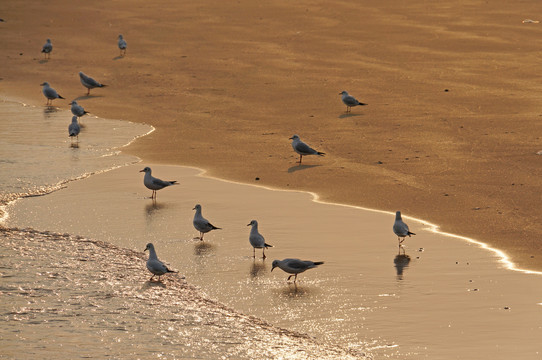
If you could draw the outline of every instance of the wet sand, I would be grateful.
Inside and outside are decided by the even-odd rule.
[[[243,315],[204,296],[200,291],[189,285],[178,275],[169,276],[161,282],[150,282],[146,273],[140,271],[145,265],[144,255],[140,252],[119,248],[109,244],[76,236],[31,230],[0,229],[0,273],[2,280],[0,310],[4,323],[0,330],[1,357],[42,359],[105,358],[125,359],[142,358],[209,358],[264,359],[285,357],[290,359],[347,359],[362,358],[361,354],[356,354],[321,343],[303,334],[275,327],[255,317]]]
[[[469,358],[474,354],[483,359],[537,359],[542,349],[540,344],[542,305],[542,276],[510,270],[498,253],[482,249],[478,244],[454,237],[436,234],[431,224],[404,216],[405,220],[416,235],[405,241],[405,255],[398,256],[397,240],[391,229],[395,214],[364,210],[349,206],[315,203],[311,194],[267,189],[200,176],[197,169],[141,163],[69,183],[67,187],[46,196],[19,200],[7,209],[10,215],[7,226],[28,226],[39,230],[46,229],[61,233],[76,233],[88,238],[102,240],[140,253],[148,242],[154,242],[159,256],[208,297],[245,314],[249,314],[282,328],[305,334],[323,343],[358,353],[368,353],[376,358],[405,359],[436,359]],[[297,286],[286,282],[287,274],[277,269],[271,272],[271,260],[295,257],[326,263],[300,275]],[[273,247],[266,251],[268,259],[252,258],[252,249],[248,243],[249,223],[253,218],[259,221],[261,232]],[[154,176],[177,181],[181,184],[158,191],[156,203],[149,199],[150,191],[143,186],[141,168],[151,166]],[[221,229],[206,234],[204,242],[193,239],[198,235],[192,225],[195,203],[203,205],[203,215]],[[141,262],[129,268],[146,279],[148,273]],[[177,277],[166,277],[167,285]]]
[[[99,116],[149,123],[158,131],[128,147],[127,151],[149,162],[189,165],[205,168],[214,176],[245,182],[260,178],[259,183],[276,187],[309,190],[318,193],[323,199],[392,211],[398,209],[441,225],[444,230],[479,239],[507,251],[519,266],[542,270],[542,249],[539,206],[541,181],[540,102],[541,84],[535,73],[540,58],[537,43],[542,33],[541,24],[521,22],[542,12],[539,3],[482,2],[442,3],[381,1],[368,3],[341,1],[326,3],[278,1],[266,2],[169,1],[157,6],[132,0],[87,2],[79,0],[50,2],[17,1],[4,4],[0,29],[3,65],[0,94],[40,105],[45,102],[38,85],[46,80],[67,99],[79,98],[81,104]],[[294,133],[328,155],[322,159],[306,158],[306,167],[297,167],[288,139]],[[338,94],[343,89],[370,105],[346,114]],[[76,75],[80,70],[110,86],[87,93]],[[120,58],[115,39],[121,32],[129,44],[126,57]],[[54,48],[49,61],[39,52],[46,38],[51,38]],[[68,101],[55,100],[55,105],[67,108]]]

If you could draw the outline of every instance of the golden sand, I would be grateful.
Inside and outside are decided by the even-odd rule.
[[[536,75],[540,59],[538,40],[542,34],[540,24],[522,21],[541,13],[541,4],[466,1],[459,4],[385,1],[365,3],[352,2],[276,1],[265,2],[169,1],[154,4],[144,1],[59,1],[55,2],[11,1],[3,5],[0,41],[3,45],[0,95],[40,105],[45,103],[39,84],[47,80],[66,100],[54,100],[54,104],[65,109],[74,97],[90,112],[101,117],[150,123],[158,130],[125,149],[149,162],[189,165],[208,169],[210,175],[251,183],[284,188],[316,191],[323,199],[405,213],[442,225],[442,230],[473,237],[508,252],[520,267],[542,270],[542,248],[539,210],[541,185],[540,96],[542,85]],[[303,167],[298,167],[288,139],[294,133],[327,156],[323,158],[305,158]],[[338,94],[344,89],[368,105],[347,114]],[[77,74],[81,70],[109,87],[93,90],[88,98]],[[119,33],[129,42],[126,57],[120,58],[116,42]],[[48,37],[54,45],[50,60],[45,60],[39,50]]]

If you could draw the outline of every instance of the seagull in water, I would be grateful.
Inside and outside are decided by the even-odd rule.
[[[64,99],[63,97],[59,95],[55,89],[51,88],[48,82],[43,82],[43,83],[39,85],[43,86],[42,91],[44,95],[47,99],[47,101],[46,105],[52,105],[52,101],[57,98]]]
[[[80,80],[83,86],[87,88],[88,89],[87,94],[87,96],[90,95],[90,90],[97,87],[103,87],[108,86],[103,84],[102,84],[90,77],[86,75],[83,72],[79,72]]]
[[[393,227],[393,232],[398,236],[399,246],[400,247],[402,247],[402,244],[406,237],[406,236],[417,235],[414,233],[409,231],[409,228],[407,224],[402,221],[401,212],[397,210],[395,220]]]
[[[160,179],[156,178],[151,175],[152,171],[150,167],[146,167],[139,172],[145,172],[144,179],[144,184],[147,188],[152,190],[151,199],[156,199],[156,191],[162,189],[171,185],[178,185],[177,181],[164,181]]]
[[[315,268],[315,267],[324,263],[324,262],[303,261],[298,259],[288,258],[281,260],[273,260],[271,272],[276,267],[278,267],[284,271],[291,274],[287,280],[288,282],[293,275],[295,284],[297,278],[297,274],[301,273],[309,269]]]
[[[50,54],[52,51],[53,47],[50,39],[47,39],[45,44],[43,46],[41,52],[44,53],[46,59],[50,58]]]
[[[121,57],[125,55],[126,53],[127,46],[127,42],[123,39],[123,35],[121,34],[119,34],[118,39],[118,47],[120,51],[120,55]]]
[[[74,101],[70,102],[72,114],[78,117],[80,117],[88,113],[88,112],[84,110],[84,108],[80,105],[78,105],[77,101],[73,100]]]
[[[308,145],[302,141],[300,140],[299,136],[294,134],[291,138],[288,139],[292,140],[292,146],[295,152],[299,154],[300,156],[299,164],[301,164],[303,155],[316,155],[323,156],[326,154],[325,153],[317,151],[312,148]]]
[[[203,235],[211,230],[220,229],[222,229],[213,225],[206,219],[202,216],[202,214],[201,205],[197,204],[196,204],[193,210],[196,210],[193,221],[193,224],[196,230],[200,231],[200,235],[199,239],[203,242]]]
[[[342,95],[342,99],[343,103],[347,106],[347,108],[346,112],[350,112],[352,107],[357,106],[362,106],[367,105],[369,104],[359,102],[358,100],[353,97],[354,96],[349,95],[347,91],[343,91],[338,95]]]
[[[158,281],[160,281],[160,276],[166,273],[178,273],[175,271],[168,269],[166,265],[158,259],[156,252],[152,243],[148,243],[144,251],[149,250],[149,257],[146,263],[147,268],[153,275],[149,281],[153,280],[154,276],[158,275]]]
[[[76,137],[77,141],[78,139],[78,135],[80,132],[80,126],[78,123],[78,118],[77,116],[73,116],[72,119],[72,121],[68,128],[70,138],[71,136],[73,142],[73,137]]]
[[[249,241],[250,243],[253,247],[253,256],[255,259],[255,248],[259,248],[263,249],[263,259],[267,258],[266,257],[265,254],[265,250],[267,247],[271,247],[273,246],[266,243],[265,244],[265,240],[263,236],[259,233],[258,228],[258,223],[256,220],[252,220],[247,226],[252,226],[249,237]]]

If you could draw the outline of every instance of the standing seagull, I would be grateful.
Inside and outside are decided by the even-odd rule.
[[[71,136],[72,138],[72,143],[73,141],[73,137],[77,137],[76,138],[78,142],[78,135],[80,132],[80,125],[79,125],[77,120],[78,118],[77,116],[73,116],[72,119],[72,121],[68,128],[70,138]]]
[[[402,247],[402,244],[406,237],[407,236],[416,235],[416,234],[409,231],[409,228],[407,224],[402,221],[401,212],[397,210],[395,220],[393,227],[393,232],[398,236],[399,246],[400,247]]]
[[[121,33],[118,37],[118,47],[120,51],[120,55],[121,57],[125,55],[126,53],[127,46],[127,42],[123,39],[123,35]]]
[[[144,184],[147,188],[152,190],[151,199],[156,199],[156,191],[162,189],[171,185],[178,185],[176,181],[164,181],[160,179],[156,178],[151,175],[151,171],[152,172],[150,167],[145,167],[144,169],[139,172],[145,172],[144,179]]]
[[[291,138],[288,139],[292,140],[292,146],[295,152],[299,154],[300,156],[299,164],[301,164],[303,155],[317,155],[321,156],[325,155],[325,153],[317,151],[313,149],[308,145],[302,141],[300,140],[299,136],[294,134]]]
[[[297,274],[301,273],[307,270],[315,267],[324,263],[324,262],[303,261],[298,259],[287,258],[283,260],[273,260],[271,272],[276,267],[278,267],[284,271],[291,274],[287,280],[288,282],[293,275],[295,284],[297,278]]]
[[[80,117],[88,113],[88,112],[84,110],[84,108],[80,105],[78,105],[77,101],[73,100],[74,101],[70,102],[72,114],[78,117]]]
[[[43,46],[41,52],[44,53],[46,59],[50,58],[50,54],[52,51],[53,47],[50,39],[47,39],[45,44]]]
[[[202,242],[204,233],[206,233],[212,230],[218,229],[222,229],[217,227],[213,225],[206,219],[202,216],[201,205],[197,204],[196,204],[193,210],[196,210],[193,221],[193,224],[196,230],[197,230],[201,233],[199,238]]]
[[[349,95],[347,91],[343,91],[338,95],[342,95],[342,99],[343,103],[347,106],[347,108],[346,112],[350,112],[352,107],[357,106],[362,106],[367,105],[366,103],[362,103],[357,100],[353,96]]]
[[[87,88],[88,89],[87,94],[87,96],[90,95],[90,90],[97,87],[103,87],[108,86],[98,82],[92,78],[86,75],[82,72],[79,72],[80,80],[83,86]]]
[[[175,271],[168,269],[166,265],[158,259],[156,252],[152,243],[148,243],[144,251],[149,250],[149,257],[146,263],[147,268],[153,275],[149,281],[151,281],[157,275],[159,276],[158,281],[160,281],[160,276],[166,273],[177,273]]]
[[[263,250],[263,259],[265,259],[266,258],[265,253],[265,249],[268,247],[272,247],[272,245],[266,244],[265,241],[264,237],[259,233],[258,228],[258,223],[256,220],[252,220],[247,226],[252,226],[249,237],[249,241],[250,243],[253,247],[253,256],[255,259],[255,249],[258,248],[262,248]]]
[[[57,98],[64,99],[63,97],[59,95],[55,89],[51,88],[48,82],[43,82],[43,83],[39,85],[43,86],[42,91],[44,95],[47,99],[47,101],[46,105],[52,105],[52,101]]]

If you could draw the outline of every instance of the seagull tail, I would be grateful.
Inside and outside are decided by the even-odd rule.
[[[218,227],[217,227],[211,224],[209,224],[212,228],[214,230],[219,229],[223,229]]]
[[[314,262],[314,265],[320,265],[325,263],[322,261],[318,262]]]
[[[102,84],[101,83],[99,87],[105,87],[109,85]]]
[[[317,155],[322,156],[326,155],[325,154],[324,152],[317,152]]]
[[[408,231],[407,235],[410,237],[412,235],[417,235],[415,233]]]
[[[66,99],[60,95],[58,95],[58,98],[62,99]]]
[[[170,185],[178,185],[180,184],[176,182],[178,181],[169,181]]]
[[[267,248],[268,247],[274,247],[272,245],[265,243],[264,242],[264,246]]]
[[[167,273],[178,273],[178,271],[174,271],[174,270],[167,269]]]
[[[358,105],[364,106],[369,104],[366,103],[363,103],[360,102]]]

